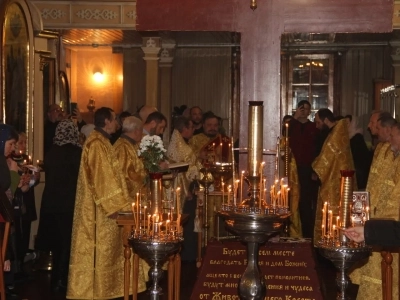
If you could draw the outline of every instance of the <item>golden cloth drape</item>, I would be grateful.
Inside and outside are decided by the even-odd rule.
[[[371,210],[370,214],[371,218],[391,218],[397,220],[399,219],[399,204],[398,195],[400,194],[399,169],[400,157],[394,157],[390,143],[379,143],[374,153],[373,161],[371,166],[366,190],[370,193],[370,206]],[[382,287],[381,264],[382,258],[378,247],[372,254],[367,263],[360,268],[356,269],[350,274],[351,280],[355,283],[360,285],[357,297],[357,299],[382,299]],[[393,284],[392,294],[394,300],[398,298],[398,264],[398,254],[393,253],[393,260],[392,264],[393,272]]]
[[[191,181],[199,177],[199,170],[201,169],[201,165],[197,158],[192,149],[184,139],[178,130],[174,130],[167,150],[167,155],[168,159],[174,162],[184,162],[189,164],[188,172],[179,173],[176,178],[177,184],[181,189],[183,199],[189,195],[189,185]],[[184,202],[183,200],[181,203],[182,206],[181,209],[183,208]]]
[[[340,181],[341,177],[340,170],[354,170],[354,165],[350,145],[350,141],[348,131],[348,121],[344,119],[337,122],[337,124],[332,128],[323,145],[320,155],[312,162],[312,167],[318,176],[321,182],[317,204],[316,217],[314,229],[314,246],[321,238],[322,209],[324,201],[329,203],[334,215],[338,215],[339,211],[340,193]],[[356,181],[354,177],[354,188],[356,191]]]
[[[290,154],[289,172],[289,176],[290,198],[290,209],[291,213],[290,220],[291,221],[289,233],[291,237],[298,238],[302,238],[302,230],[300,216],[299,211],[300,189],[299,181],[298,177],[297,166],[294,156]]]
[[[123,134],[116,142],[114,145],[115,152],[119,162],[126,184],[129,196],[131,202],[136,201],[136,194],[144,187],[147,174],[144,168],[142,160],[138,156],[139,144],[137,143],[133,144],[132,140],[125,138]]]
[[[94,131],[85,142],[83,148],[77,186],[76,198],[73,227],[67,296],[68,299],[106,299],[122,297],[124,293],[124,262],[122,238],[122,230],[116,223],[115,219],[108,217],[128,205],[128,194],[121,169],[112,146],[108,139],[100,132]],[[139,290],[145,289],[139,286]]]

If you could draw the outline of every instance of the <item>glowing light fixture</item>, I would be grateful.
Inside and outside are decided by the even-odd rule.
[[[104,75],[100,72],[95,72],[93,75],[94,82],[95,81],[99,83],[104,81]]]
[[[251,0],[250,8],[254,11],[257,7],[257,3],[256,0]]]

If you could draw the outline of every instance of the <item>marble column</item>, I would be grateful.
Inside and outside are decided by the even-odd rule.
[[[167,119],[167,127],[166,131],[163,136],[164,142],[165,147],[168,147],[171,129],[173,125],[171,116],[172,112],[172,105],[171,101],[172,91],[171,87],[172,83],[172,70],[173,62],[175,51],[176,43],[166,43],[162,42],[162,49],[160,55],[160,60],[159,64],[160,70],[160,110],[164,115]]]
[[[144,58],[143,58],[146,62],[146,104],[153,106],[158,108],[158,63],[159,59],[158,55],[160,51],[161,47],[161,41],[160,37],[143,37],[143,44],[142,49],[144,53]]]

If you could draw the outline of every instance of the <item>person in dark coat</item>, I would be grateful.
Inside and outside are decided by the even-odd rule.
[[[53,255],[53,262],[51,284],[52,290],[65,290],[67,285],[73,216],[74,211],[76,188],[82,150],[79,140],[79,133],[78,129],[71,120],[66,119],[59,122],[57,126],[53,145],[47,154],[44,160],[44,164],[46,172],[46,181],[42,199],[39,227],[36,243],[36,249],[44,251],[52,251]]]
[[[344,232],[347,237],[352,240],[359,243],[365,241],[366,245],[377,246],[396,247],[400,247],[400,221],[378,219],[374,219],[366,221],[364,226],[359,226],[347,228]]]

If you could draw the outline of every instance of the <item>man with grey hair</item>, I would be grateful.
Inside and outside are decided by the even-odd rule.
[[[381,114],[380,112],[376,125],[376,133],[379,142],[389,142],[390,140],[390,135],[392,126],[396,123],[396,120],[392,117],[390,113],[386,112],[382,112]]]
[[[143,123],[138,117],[130,116],[124,119],[122,126],[122,133],[113,146],[124,178],[125,180],[129,196],[129,201],[134,202],[136,198],[136,194],[142,189],[145,183],[146,172],[142,162],[138,155],[139,145],[142,137]],[[148,266],[140,258],[139,264],[138,293],[146,290],[145,273],[144,267],[148,271]]]

